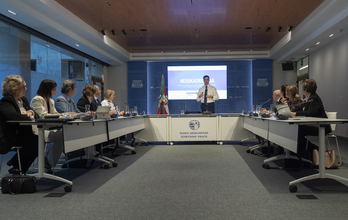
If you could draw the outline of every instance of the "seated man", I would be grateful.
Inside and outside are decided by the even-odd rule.
[[[75,113],[80,113],[80,111],[77,107],[72,99],[71,98],[76,95],[75,94],[77,90],[76,87],[76,83],[70,80],[65,80],[63,83],[61,90],[62,94],[56,98],[56,110],[60,113],[68,112]]]
[[[307,79],[303,81],[302,88],[303,95],[306,97],[305,100],[304,108],[296,112],[292,112],[292,116],[303,116],[310,117],[327,118],[325,111],[324,106],[321,99],[316,92],[317,86],[315,79]],[[313,149],[317,149],[318,147],[310,142],[308,142],[308,147],[306,151],[306,143],[307,141],[305,137],[309,135],[312,136],[318,136],[318,128],[312,126],[300,125],[298,131],[298,155],[302,157],[307,159],[311,159],[310,156],[312,153]],[[331,127],[328,123],[325,127],[325,135],[331,132]]]

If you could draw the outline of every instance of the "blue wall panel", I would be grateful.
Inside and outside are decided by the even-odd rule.
[[[254,104],[257,104],[270,98],[272,94],[272,60],[240,60],[233,61],[185,62],[128,62],[128,102],[131,108],[133,105],[141,106],[141,111],[145,110],[149,114],[156,114],[158,106],[158,98],[160,94],[161,76],[164,75],[166,87],[168,86],[167,77],[167,66],[174,66],[210,65],[227,65],[227,99],[217,101],[215,105],[215,113],[236,113],[241,112]],[[200,111],[200,104],[195,100],[171,100],[169,103],[169,110],[170,114],[180,114],[181,110],[192,111]],[[134,88],[134,80],[136,82],[143,81],[144,88]],[[146,104],[143,100],[147,100]]]

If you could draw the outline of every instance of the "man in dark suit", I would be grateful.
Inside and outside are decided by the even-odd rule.
[[[97,98],[99,97],[101,92],[98,86],[96,85],[94,85],[96,90],[96,91],[92,100],[91,105],[91,111],[96,111],[99,105],[100,107],[101,105],[101,101]]]
[[[304,96],[306,97],[303,109],[301,111],[293,112],[292,115],[295,116],[318,117],[319,118],[327,118],[324,107],[322,101],[316,92],[317,85],[314,79],[306,79],[302,85],[302,91]],[[304,158],[308,158],[311,153],[313,149],[317,149],[318,147],[310,142],[308,142],[308,147],[306,153],[306,144],[307,140],[306,140],[305,136],[318,136],[318,128],[316,127],[301,125],[298,132],[298,155]],[[325,126],[325,134],[331,133],[331,128],[329,124]]]
[[[278,105],[282,104],[281,98],[282,99],[281,95],[281,91],[279,90],[275,90],[273,93],[273,100],[277,101],[276,102],[276,105]]]

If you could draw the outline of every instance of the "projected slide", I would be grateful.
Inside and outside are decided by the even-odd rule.
[[[198,90],[204,85],[203,76],[208,74],[210,78],[210,84],[216,88],[219,95],[219,99],[227,99],[227,66],[168,66],[167,71],[168,69],[168,100],[183,100],[196,99]]]

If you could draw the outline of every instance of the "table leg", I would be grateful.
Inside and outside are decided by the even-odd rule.
[[[44,154],[45,136],[44,131],[46,130],[42,127],[44,126],[38,126],[38,143],[39,141],[38,148],[38,173],[29,175],[34,176],[38,178],[47,178],[59,181],[64,182],[70,185],[70,189],[73,184],[72,182],[63,178],[57,176],[44,173],[44,160],[45,162]]]

